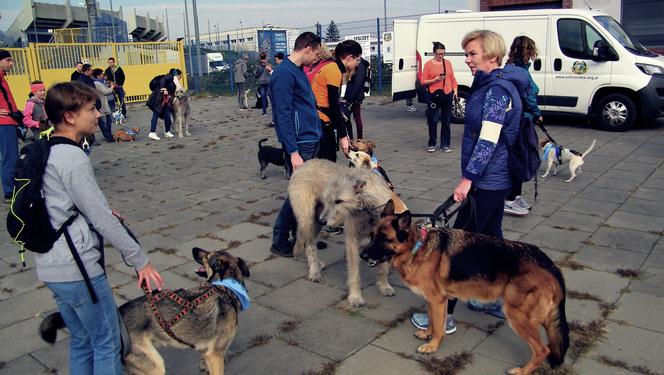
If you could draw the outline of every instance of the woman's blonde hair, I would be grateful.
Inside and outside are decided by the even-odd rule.
[[[466,45],[472,41],[478,39],[486,57],[490,59],[495,57],[498,65],[502,65],[502,61],[506,53],[506,46],[504,40],[500,34],[489,30],[476,30],[470,32],[464,36],[461,46],[465,49]]]

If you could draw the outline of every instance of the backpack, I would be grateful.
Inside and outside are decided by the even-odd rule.
[[[158,75],[156,76],[150,81],[149,86],[150,91],[152,92],[159,88],[161,84],[161,82],[162,78],[166,75],[161,74],[163,75]]]
[[[334,58],[329,58],[318,62],[315,66],[311,67],[308,71],[304,71],[310,83],[311,84],[312,84],[315,77],[322,69],[325,66],[335,61]]]
[[[365,71],[364,84],[363,82],[364,87],[363,89],[364,93],[369,93],[372,81],[372,73],[373,73],[369,62],[363,59],[361,59],[360,63],[365,65]]]

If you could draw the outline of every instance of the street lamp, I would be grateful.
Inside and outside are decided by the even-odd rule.
[[[240,24],[241,38],[239,41],[238,39],[238,43],[242,40],[241,52],[242,51],[244,51],[244,34],[243,25],[242,21],[239,21]]]

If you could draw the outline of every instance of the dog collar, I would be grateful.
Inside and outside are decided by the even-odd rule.
[[[248,295],[246,289],[240,282],[235,279],[229,278],[224,278],[226,279],[213,281],[212,285],[225,287],[230,290],[236,295],[239,300],[241,304],[241,310],[244,311],[250,307],[251,303],[250,297]]]
[[[425,239],[428,234],[429,229],[426,226],[422,226],[418,229],[420,229],[420,239],[417,240],[412,250],[411,249],[411,254],[413,255],[417,253],[418,250],[422,248],[424,239]]]

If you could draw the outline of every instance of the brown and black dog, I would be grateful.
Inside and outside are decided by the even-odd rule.
[[[417,349],[421,353],[431,353],[437,351],[445,333],[447,299],[452,298],[492,301],[502,298],[507,321],[516,333],[527,342],[533,353],[525,367],[509,369],[508,374],[531,374],[547,358],[553,368],[562,363],[569,345],[569,331],[565,315],[565,284],[561,273],[549,257],[534,245],[499,239],[489,236],[452,229],[434,228],[423,230],[411,224],[411,214],[408,210],[400,214],[394,214],[394,204],[390,200],[384,209],[379,222],[374,228],[371,240],[360,256],[372,266],[387,261],[399,272],[405,283],[412,291],[426,299],[431,323],[427,330],[420,330],[415,333],[417,338],[430,341]],[[542,343],[538,330],[540,326],[544,326],[548,339],[548,347]]]

